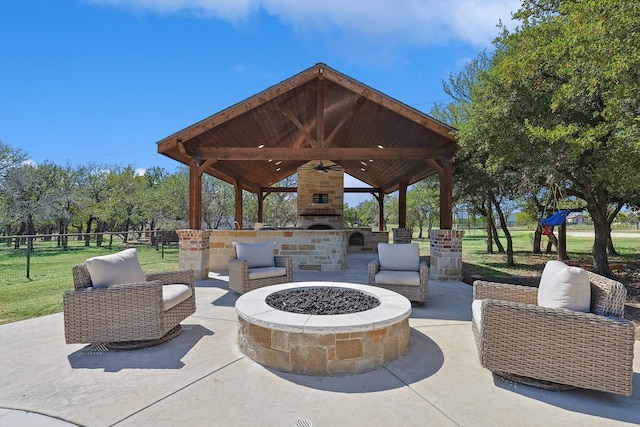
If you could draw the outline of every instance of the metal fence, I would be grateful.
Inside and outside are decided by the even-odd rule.
[[[174,231],[154,231],[148,232],[112,233],[108,232],[98,233],[82,233],[58,235],[26,235],[0,236],[0,284],[11,284],[31,281],[45,278],[51,275],[59,275],[61,271],[68,272],[70,277],[72,267],[91,257],[115,252],[127,247],[136,247],[143,269],[147,264],[154,270],[162,270],[162,264],[176,266],[178,258],[178,237]]]

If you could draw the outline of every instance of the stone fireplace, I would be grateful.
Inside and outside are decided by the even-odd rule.
[[[297,227],[303,229],[343,229],[344,182],[344,173],[342,169],[321,171],[315,168],[321,161],[312,161],[297,169],[297,208],[298,216]],[[322,161],[324,166],[336,165],[329,161]]]

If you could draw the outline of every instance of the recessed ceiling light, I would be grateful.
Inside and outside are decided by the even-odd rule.
[[[268,159],[268,162],[272,162],[274,160],[272,159]]]
[[[384,148],[383,145],[379,144],[378,143],[377,148],[382,149]]]
[[[364,166],[367,166],[367,163],[363,161],[361,161],[360,164]]]
[[[280,168],[276,168],[276,171],[280,171],[282,169]]]
[[[366,171],[365,168],[361,167],[360,170],[364,172]]]
[[[375,161],[373,159],[369,159],[369,162],[372,163]]]
[[[275,165],[279,165],[283,162],[282,161],[279,161],[275,162]]]
[[[265,147],[265,145],[264,144],[260,144],[259,146],[258,144],[258,148],[261,149]]]

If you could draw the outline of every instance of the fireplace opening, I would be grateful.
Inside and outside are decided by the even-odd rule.
[[[330,230],[334,229],[331,225],[318,223],[319,224],[313,224],[311,225],[306,229],[311,230]]]
[[[349,246],[364,246],[365,241],[364,238],[363,234],[359,232],[354,232],[349,236],[349,240],[348,242]]]

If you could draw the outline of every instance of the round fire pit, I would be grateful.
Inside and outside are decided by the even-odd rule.
[[[260,364],[282,371],[313,375],[334,375],[362,373],[376,369],[404,354],[409,345],[409,328],[408,319],[411,312],[411,304],[405,297],[392,291],[372,286],[339,282],[301,282],[269,286],[251,291],[239,297],[235,305],[239,321],[238,343],[242,352]],[[302,308],[295,308],[289,311],[280,310],[277,304],[292,304],[296,299],[303,300],[302,306],[312,306],[311,311],[299,313]],[[356,311],[343,314],[313,314],[311,313],[331,311],[334,306],[356,307]],[[266,303],[277,300],[274,307]],[[374,306],[370,309],[365,300]]]

